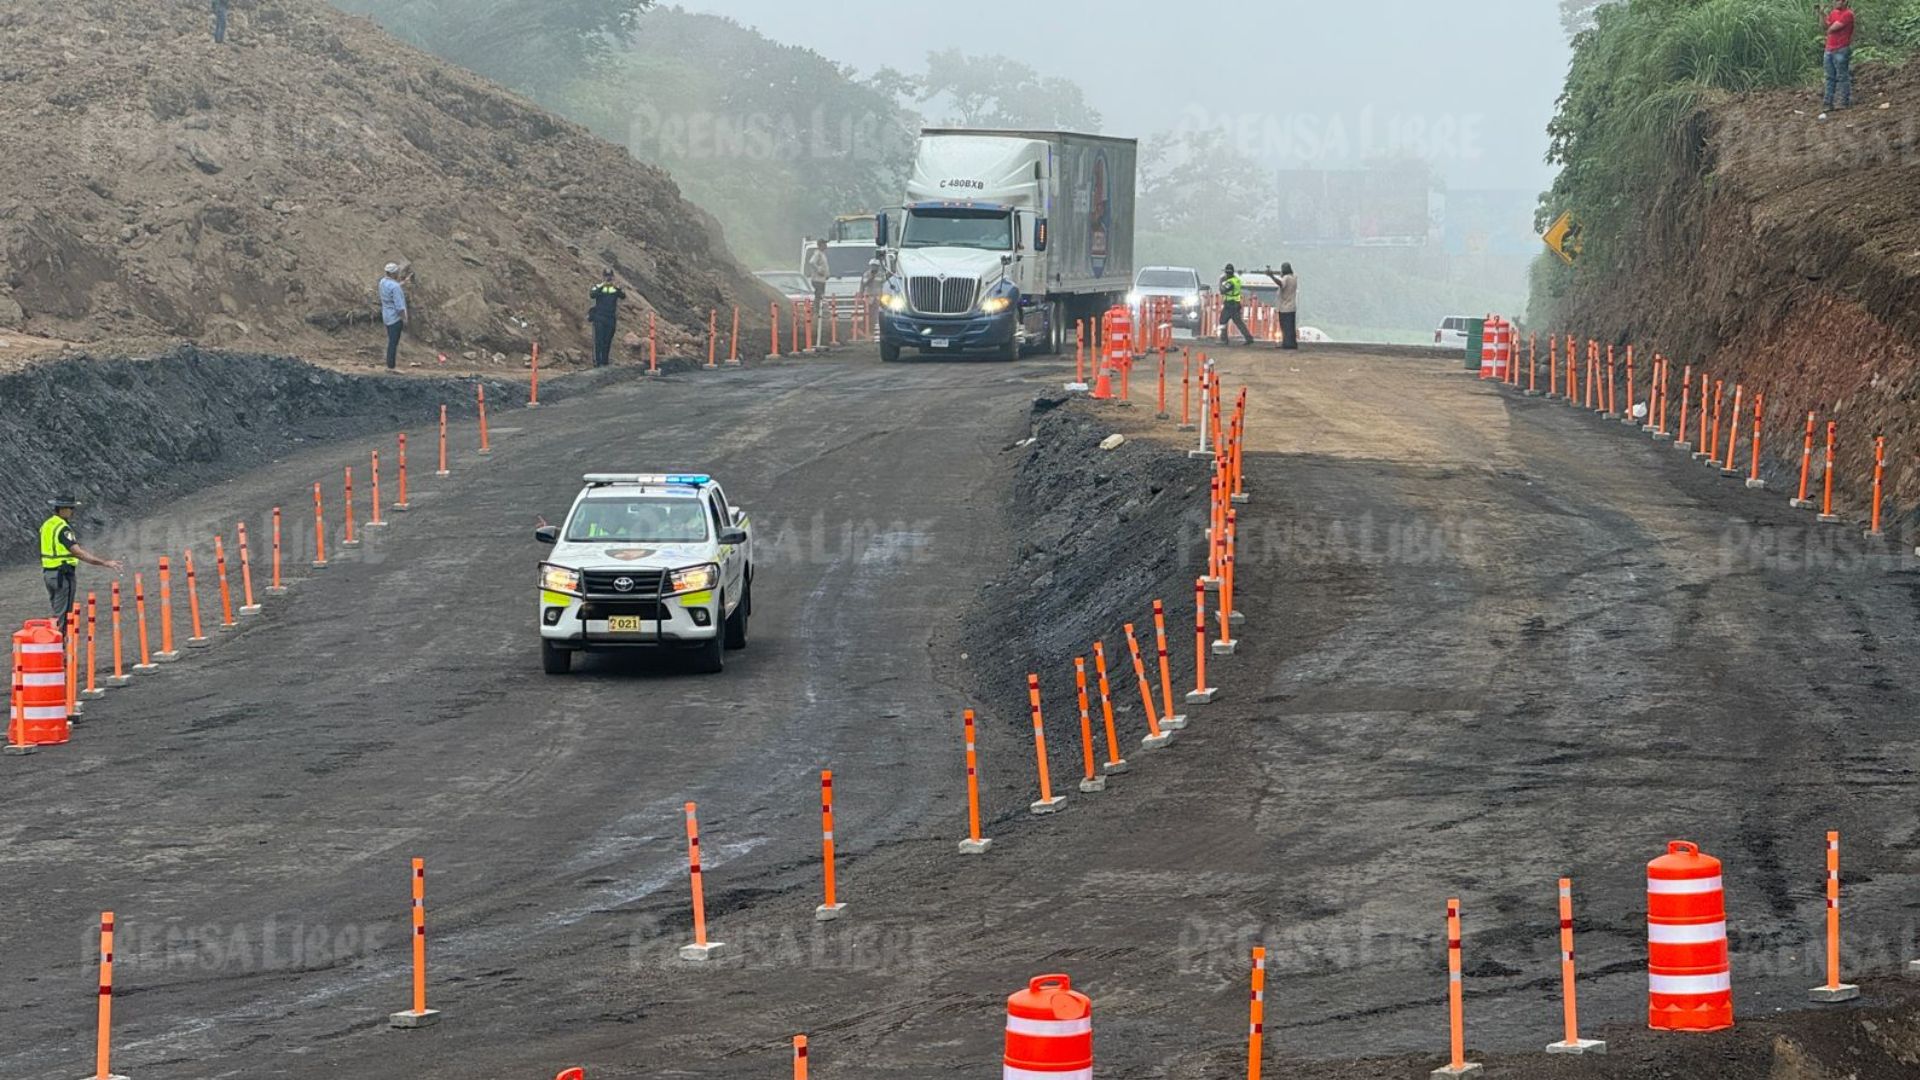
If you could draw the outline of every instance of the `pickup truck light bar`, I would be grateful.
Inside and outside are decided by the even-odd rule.
[[[583,482],[591,486],[628,485],[676,485],[699,486],[710,483],[712,478],[709,474],[692,474],[593,473],[584,475]]]

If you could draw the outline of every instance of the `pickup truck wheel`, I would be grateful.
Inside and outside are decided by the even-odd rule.
[[[899,360],[901,353],[901,347],[895,343],[883,340],[880,344],[880,357],[883,362],[895,362]]]
[[[555,645],[543,639],[541,643],[541,654],[543,670],[547,675],[563,675],[571,672],[572,651]]]
[[[736,608],[733,614],[725,619],[723,632],[724,638],[724,647],[729,650],[741,650],[747,648],[749,613],[750,615],[751,585],[749,584],[744,591],[741,603]]]

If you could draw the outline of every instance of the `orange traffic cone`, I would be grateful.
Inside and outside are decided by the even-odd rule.
[[[1094,400],[1111,400],[1115,398],[1108,366],[1103,362],[1098,365],[1096,381],[1090,397]]]

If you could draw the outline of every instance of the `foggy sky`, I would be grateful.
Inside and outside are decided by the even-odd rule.
[[[726,15],[780,42],[804,46],[867,73],[887,64],[917,74],[928,51],[958,46],[969,53],[1001,53],[1079,82],[1105,118],[1107,134],[1143,137],[1180,127],[1224,127],[1238,147],[1276,167],[1352,167],[1370,153],[1405,150],[1432,161],[1453,188],[1544,189],[1554,173],[1543,162],[1545,130],[1570,57],[1555,5],[1547,0],[1474,0],[1469,4],[1438,4],[1428,0],[1380,0],[1363,4],[1257,3],[1092,3],[1062,0],[1049,4],[988,5],[1006,16],[987,20],[962,15],[962,8],[852,0],[682,0],[687,9]],[[1231,11],[1231,29],[1221,30],[1217,11]],[[910,18],[919,11],[953,17]]]

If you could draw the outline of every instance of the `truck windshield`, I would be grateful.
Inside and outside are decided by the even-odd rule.
[[[1192,271],[1178,270],[1142,270],[1136,283],[1140,288],[1164,288],[1197,289],[1199,283],[1196,276]]]
[[[624,498],[592,498],[583,502],[570,520],[566,538],[569,542],[592,543],[692,543],[707,540],[707,517],[700,500],[695,498],[637,495]]]
[[[910,213],[903,226],[900,244],[901,248],[958,247],[1009,252],[1013,247],[1010,215],[1003,211],[915,210]]]
[[[877,219],[872,216],[862,216],[855,218],[843,219],[835,222],[831,240],[838,242],[863,242],[871,244],[877,239]]]

